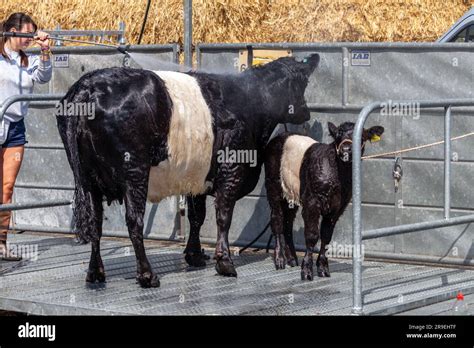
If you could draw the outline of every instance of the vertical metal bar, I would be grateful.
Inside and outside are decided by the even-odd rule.
[[[63,44],[64,43],[60,40],[56,40],[54,45],[57,46],[62,46]],[[55,28],[55,30],[59,32],[61,30],[61,26],[58,24]],[[61,37],[59,33],[55,36],[60,37]]]
[[[444,218],[449,220],[450,214],[450,205],[451,201],[450,192],[451,163],[451,141],[450,137],[451,133],[451,106],[445,107],[445,126],[444,130],[445,134],[444,159]]]
[[[254,56],[253,49],[252,45],[247,45],[247,54],[248,52],[247,59],[247,69],[252,67],[253,65]]]
[[[179,64],[179,56],[178,56],[180,48],[179,45],[175,44],[174,46],[173,44],[173,61],[174,63]]]
[[[192,0],[184,0],[184,50],[185,66],[191,68],[192,68]]]
[[[199,46],[197,44],[195,50],[196,54],[197,64],[197,69],[200,69],[201,67],[201,55],[202,53]]]
[[[119,31],[121,31],[121,33],[118,37],[118,42],[121,46],[122,45],[126,44],[125,31],[126,27],[125,22],[121,21],[119,24]]]
[[[394,211],[395,225],[403,225],[403,219],[403,181],[400,181],[399,185],[398,192],[396,192],[394,187]],[[403,117],[394,117],[392,122],[395,124],[395,149],[402,149],[403,147],[404,122],[405,118]],[[400,235],[398,236],[394,236],[393,240],[394,244],[394,253],[403,253],[405,240],[404,236]],[[399,153],[401,163],[403,166],[403,158]]]
[[[343,47],[342,50],[342,101],[342,105],[344,106],[348,104],[349,92],[348,86],[349,72],[350,56],[349,51],[347,47]]]
[[[363,314],[362,291],[362,235],[361,231],[362,227],[361,216],[361,160],[362,152],[361,148],[363,129],[365,122],[369,114],[375,109],[380,107],[380,103],[373,103],[363,108],[360,113],[354,129],[352,149],[352,187],[353,195],[352,199],[353,215],[353,253],[352,257],[353,265],[353,304],[352,313],[358,315]]]
[[[352,314],[362,314],[362,295],[361,272],[361,259],[356,250],[360,250],[362,241],[361,230],[361,143],[364,121],[364,113],[366,113],[366,107],[361,112],[354,130],[353,136],[352,155],[352,170],[353,168],[352,176],[353,196],[352,200],[353,212],[353,249],[354,251],[352,256],[353,266],[353,303]]]

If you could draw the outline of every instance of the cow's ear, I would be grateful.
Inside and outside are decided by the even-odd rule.
[[[338,131],[338,127],[333,124],[332,122],[328,122],[329,135],[330,134],[336,141]]]
[[[305,64],[306,70],[308,76],[311,75],[318,66],[320,61],[320,57],[319,54],[315,53],[303,59],[303,64]]]

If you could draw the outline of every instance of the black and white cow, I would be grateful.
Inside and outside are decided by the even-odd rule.
[[[102,202],[105,197],[109,205],[114,201],[125,202],[127,227],[137,258],[137,279],[143,287],[158,287],[159,282],[146,257],[143,242],[144,213],[146,201],[158,202],[164,197],[181,194],[188,195],[190,235],[185,252],[188,264],[198,266],[205,264],[206,257],[201,251],[199,231],[206,215],[205,202],[207,194],[215,196],[216,215],[218,234],[215,254],[217,273],[227,276],[237,276],[229,251],[228,234],[235,202],[253,190],[258,182],[263,160],[263,149],[278,123],[302,123],[310,118],[304,95],[309,77],[319,63],[319,55],[314,54],[301,61],[289,57],[281,58],[264,66],[251,68],[240,74],[219,75],[196,72],[184,73],[140,70],[125,68],[112,68],[99,70],[86,74],[72,86],[60,104],[91,103],[95,105],[95,117],[78,117],[64,113],[57,114],[57,124],[75,180],[74,217],[76,231],[81,239],[93,245],[87,278],[88,282],[105,282],[105,274],[100,252],[103,212]],[[255,163],[219,160],[219,151],[254,151],[257,157]]]
[[[293,223],[299,206],[302,206],[306,252],[302,263],[301,280],[313,280],[313,252],[321,235],[321,242],[320,254],[317,260],[317,274],[321,277],[329,277],[330,273],[326,253],[326,246],[330,243],[336,223],[346,208],[352,197],[352,135],[355,123],[346,122],[337,127],[329,121],[329,133],[334,138],[334,142],[327,144],[318,143],[310,137],[292,133],[281,133],[270,141],[265,150],[265,182],[269,204],[271,208],[271,228],[276,240],[274,259],[276,269],[284,269],[287,262],[290,266],[297,266],[297,258],[293,241]],[[366,140],[377,141],[385,130],[382,126],[375,126],[363,132],[362,147],[363,152]],[[321,227],[318,222],[322,216]]]

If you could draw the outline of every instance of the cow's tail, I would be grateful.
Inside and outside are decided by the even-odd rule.
[[[78,239],[82,243],[87,243],[94,239],[90,228],[92,225],[88,223],[88,219],[87,212],[89,206],[88,203],[87,194],[81,186],[76,185],[74,194],[73,207],[73,229]]]
[[[96,216],[97,212],[94,210],[93,203],[93,194],[90,190],[86,190],[84,186],[76,184],[73,203],[73,230],[81,243],[87,243],[91,241],[99,239],[98,230],[96,224]]]
[[[97,186],[93,184],[93,176],[83,170],[88,168],[83,166],[84,160],[81,156],[80,145],[82,131],[85,123],[79,119],[81,117],[64,115],[57,115],[57,119],[59,131],[64,144],[70,166],[74,175],[75,187],[73,202],[73,216],[72,227],[79,241],[83,243],[87,243],[98,238],[98,230],[95,224],[97,216],[97,212],[98,206],[94,207],[94,198],[100,193],[95,191]],[[84,93],[74,94],[74,86],[64,98],[68,102],[82,102],[84,98]],[[102,196],[100,195],[100,204]],[[102,209],[102,203],[99,208]]]

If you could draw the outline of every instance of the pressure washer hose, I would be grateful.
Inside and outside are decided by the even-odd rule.
[[[49,36],[49,39],[63,41],[79,43],[88,44],[99,46],[114,48],[116,49],[120,52],[124,54],[127,54],[128,45],[118,45],[99,43],[91,41],[80,40],[63,38],[61,37]],[[0,37],[14,37],[29,38],[33,39],[37,36],[35,34],[15,32],[0,32]]]

